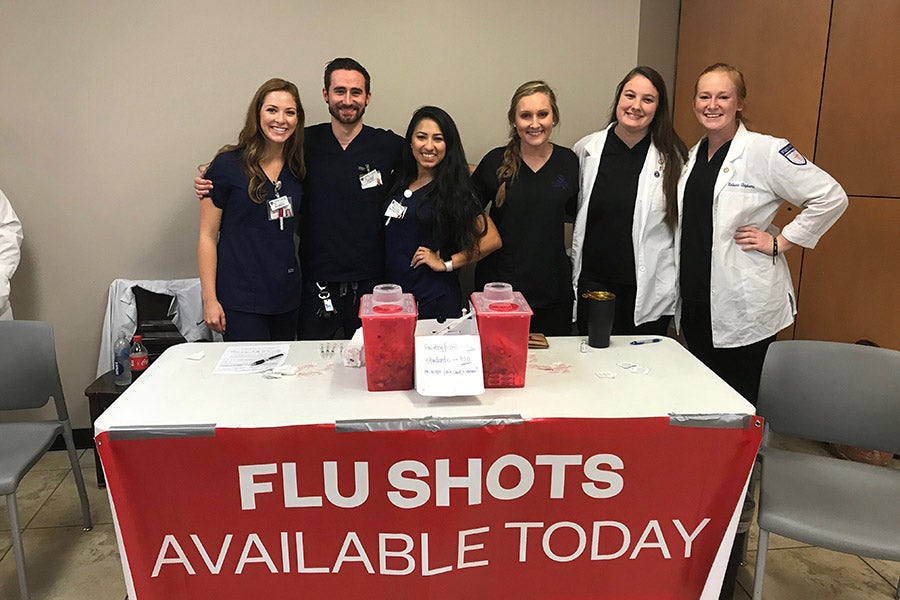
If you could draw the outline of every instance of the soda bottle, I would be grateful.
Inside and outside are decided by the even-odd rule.
[[[132,380],[130,361],[130,347],[124,331],[120,331],[118,338],[115,343],[113,348],[114,364],[114,383],[118,386],[126,386],[130,384]]]
[[[136,379],[145,371],[149,364],[148,352],[143,344],[141,335],[135,335],[133,338],[133,344],[130,351],[130,367],[133,379]]]

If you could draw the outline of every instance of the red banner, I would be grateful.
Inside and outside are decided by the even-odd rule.
[[[699,598],[754,459],[762,435],[757,417],[748,429],[672,426],[667,418],[634,419],[538,419],[519,424],[455,430],[340,432],[330,425],[257,429],[216,429],[214,437],[110,440],[106,432],[97,438],[137,600],[185,598],[389,598]]]

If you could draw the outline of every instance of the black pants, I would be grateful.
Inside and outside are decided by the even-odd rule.
[[[577,301],[578,305],[577,314],[577,328],[579,335],[587,335],[588,307],[588,300],[582,297],[583,293],[591,291],[607,291],[615,294],[615,312],[612,335],[646,335],[661,336],[666,335],[671,319],[671,315],[664,316],[656,320],[638,325],[634,325],[634,314],[636,299],[636,285],[598,282],[587,282],[581,281],[579,285]]]
[[[536,333],[541,333],[547,336],[567,336],[572,335],[573,326],[572,321],[572,300],[564,303],[556,304],[545,307],[539,308],[532,307],[533,313],[530,324],[530,331]]]
[[[355,282],[325,282],[325,290],[330,296],[335,313],[330,316],[326,315],[318,286],[315,281],[311,281],[304,278],[302,286],[300,312],[297,339],[306,340],[350,339],[357,328],[362,325],[358,316],[360,299],[362,295],[371,293],[378,280],[372,279]]]
[[[222,338],[226,341],[293,341],[295,337],[298,315],[297,309],[285,313],[270,315],[237,311],[225,309],[226,328]]]
[[[745,346],[733,348],[717,348],[713,346],[711,327],[710,304],[683,300],[682,305],[681,327],[690,352],[745,398],[755,406],[758,398],[759,382],[763,364],[768,347],[775,339],[774,335],[758,342]]]

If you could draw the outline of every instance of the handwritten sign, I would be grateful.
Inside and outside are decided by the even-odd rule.
[[[443,325],[434,320],[420,320],[417,324],[415,338],[415,386],[418,393],[424,396],[445,396],[476,395],[484,392],[482,360],[480,342],[476,323],[474,319],[469,319],[460,324],[457,329],[435,336],[434,332],[441,330]]]

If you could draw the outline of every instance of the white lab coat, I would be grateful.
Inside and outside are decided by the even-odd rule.
[[[632,239],[637,283],[634,319],[635,326],[674,313],[677,296],[675,257],[673,232],[665,223],[666,203],[662,185],[664,161],[652,140],[639,178],[632,227]],[[582,266],[582,256],[589,205],[604,145],[609,133],[616,124],[612,123],[605,129],[588,135],[577,142],[573,149],[579,159],[581,181],[572,243],[573,285],[576,295]]]
[[[830,175],[807,160],[785,140],[749,131],[740,123],[715,183],[713,205],[713,230],[710,301],[713,346],[723,348],[746,346],[771,336],[792,323],[796,310],[796,301],[786,258],[780,253],[773,266],[772,257],[757,251],[743,251],[732,237],[739,226],[753,226],[777,236],[779,230],[771,223],[784,200],[803,209],[781,232],[790,242],[812,249],[821,237],[837,220],[849,204],[846,193]],[[679,225],[676,235],[676,258],[680,266],[681,217],[685,184],[696,159],[700,142],[691,149],[679,187]],[[680,325],[680,300],[675,323]]]
[[[0,320],[11,320],[13,316],[9,300],[10,292],[10,280],[18,267],[21,255],[20,250],[23,238],[22,226],[6,195],[0,189]]]
[[[138,280],[116,279],[109,285],[107,307],[103,323],[97,370],[97,378],[113,368],[114,360],[112,349],[120,331],[124,331],[129,341],[136,331],[138,323],[137,304],[132,288],[136,285],[152,292],[174,296],[169,312],[177,329],[188,342],[203,341],[222,341],[221,335],[208,329],[203,320],[201,289],[199,278],[168,280]]]

